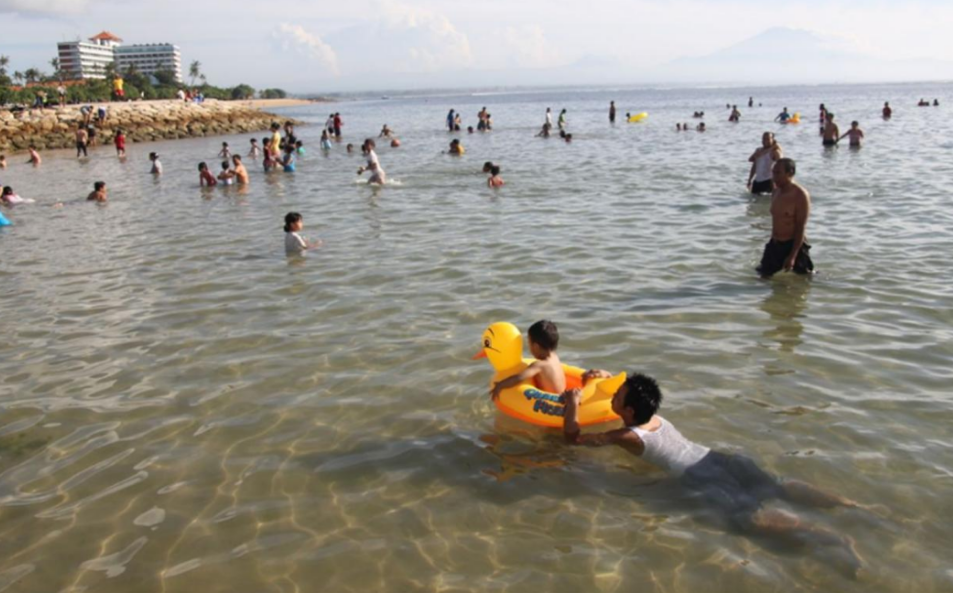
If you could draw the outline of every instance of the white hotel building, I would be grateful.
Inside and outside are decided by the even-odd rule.
[[[132,66],[141,74],[152,75],[159,71],[167,70],[174,72],[176,81],[182,82],[180,49],[172,44],[150,44],[123,46],[121,38],[105,31],[85,41],[62,42],[58,44],[58,55],[61,69],[70,79],[104,79],[107,66],[113,64],[117,72],[123,74]]]

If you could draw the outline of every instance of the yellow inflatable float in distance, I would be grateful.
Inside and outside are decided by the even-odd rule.
[[[500,411],[510,416],[538,426],[559,428],[563,426],[564,405],[559,394],[545,392],[537,388],[530,380],[516,386],[503,390],[495,403]],[[482,348],[472,359],[487,358],[495,370],[490,386],[522,371],[533,361],[522,357],[523,349],[523,339],[519,330],[512,324],[505,322],[491,324],[485,331],[482,338]],[[583,386],[582,377],[585,369],[563,364],[566,377],[567,389],[583,388],[583,396],[578,411],[578,423],[583,426],[604,423],[618,418],[611,408],[612,397],[626,379],[625,372],[607,379],[592,379]]]
[[[635,115],[630,115],[627,120],[630,123],[638,123],[644,121],[648,116],[648,112],[643,112]]]
[[[799,124],[801,120],[801,117],[799,112],[795,112],[787,122],[789,124]]]

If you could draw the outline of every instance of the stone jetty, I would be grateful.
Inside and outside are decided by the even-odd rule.
[[[110,143],[118,127],[124,130],[128,143],[255,132],[268,129],[272,122],[283,123],[287,118],[265,112],[250,106],[246,103],[208,100],[200,104],[170,100],[166,101],[142,101],[105,104],[108,114],[104,125],[97,124],[96,116],[99,105],[94,103],[92,123],[96,126],[97,143],[104,144]],[[64,107],[20,112],[0,111],[0,153],[25,151],[31,144],[42,150],[74,147],[77,127],[84,119],[77,104]]]

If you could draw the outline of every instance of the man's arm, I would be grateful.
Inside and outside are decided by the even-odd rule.
[[[633,432],[626,428],[617,429],[601,433],[582,435],[578,420],[578,409],[582,396],[582,389],[572,389],[563,393],[562,397],[564,401],[564,434],[567,441],[571,444],[575,444],[593,446],[622,445],[632,449],[637,455],[641,455],[644,447],[640,438]]]
[[[794,266],[798,254],[804,242],[806,225],[810,211],[810,197],[806,190],[802,188],[797,188],[794,215],[794,233],[792,249],[784,264],[784,270],[791,270]]]

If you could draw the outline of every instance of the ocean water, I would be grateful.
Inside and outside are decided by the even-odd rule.
[[[16,155],[0,180],[37,203],[3,210],[14,226],[0,230],[0,592],[447,591],[917,591],[953,591],[953,309],[950,183],[953,178],[952,84],[752,89],[575,89],[405,96],[285,109],[280,114],[315,123],[298,131],[309,149],[294,174],[264,174],[253,164],[251,188],[198,188],[197,162],[214,164],[222,140],[246,153],[249,135],[130,146],[125,163],[108,146],[77,162],[70,152],[48,153],[38,170]],[[771,503],[809,523],[853,539],[867,567],[852,577],[830,545],[795,545],[733,533],[665,474],[620,449],[570,448],[555,434],[500,416],[486,397],[491,367],[471,360],[486,325],[505,320],[524,328],[541,317],[559,323],[562,360],[582,366],[645,372],[661,381],[664,415],[689,438],[723,451],[746,454],[773,473],[805,481],[872,506],[872,512]],[[766,130],[774,131],[814,201],[807,232],[818,275],[760,280],[753,271],[770,231],[769,198],[746,195],[747,159]],[[378,149],[393,186],[374,189],[356,181],[361,155],[317,150],[321,125],[331,108],[344,116],[344,140],[356,145],[388,123],[404,146]],[[822,149],[815,121],[824,101],[844,128],[856,118],[868,135],[863,150]],[[467,153],[451,158],[443,119],[455,107],[471,126],[484,104],[494,117],[494,132],[460,136]],[[326,245],[304,258],[285,258],[281,220],[288,210],[304,214],[305,235]],[[567,110],[574,143],[534,138],[547,106]],[[609,99],[625,111],[650,113],[643,124],[607,123]],[[480,170],[487,159],[500,164],[506,187],[490,191]],[[674,132],[695,110],[705,110],[708,133]],[[81,202],[97,179],[109,183],[108,206]],[[771,123],[783,105],[805,117],[798,127]],[[160,151],[166,175],[152,179],[146,154]],[[728,124],[725,103],[740,104],[742,123]],[[896,110],[888,123],[878,117],[886,99]],[[916,108],[918,98],[941,99],[939,108]],[[764,107],[745,107],[749,94]]]

